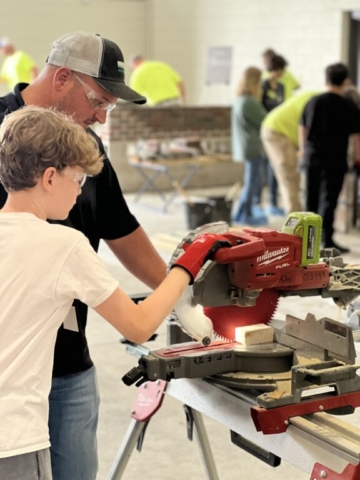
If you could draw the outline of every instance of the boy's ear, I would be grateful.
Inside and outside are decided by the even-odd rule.
[[[56,172],[56,169],[53,167],[48,167],[44,172],[42,178],[42,185],[45,191],[49,193],[52,193],[52,189],[53,189]]]

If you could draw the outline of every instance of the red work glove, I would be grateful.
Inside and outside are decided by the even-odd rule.
[[[190,284],[193,284],[194,280],[198,274],[200,270],[207,260],[211,259],[212,255],[221,247],[227,247],[232,246],[230,242],[224,235],[205,233],[198,236],[190,243],[184,243],[183,248],[184,252],[170,268],[180,267],[187,271],[190,274],[191,278]]]

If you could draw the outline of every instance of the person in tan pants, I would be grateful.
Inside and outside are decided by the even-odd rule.
[[[261,129],[261,139],[265,150],[276,176],[284,208],[287,214],[303,210],[302,203],[300,200],[300,174],[298,170],[298,126],[300,117],[305,106],[309,99],[318,92],[303,92],[287,100],[268,114],[263,121]]]

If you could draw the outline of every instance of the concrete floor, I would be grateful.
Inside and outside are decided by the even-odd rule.
[[[101,395],[100,418],[98,432],[99,458],[99,472],[97,480],[105,480],[113,460],[125,434],[130,421],[129,415],[136,392],[136,387],[126,387],[121,380],[122,375],[137,364],[137,360],[126,353],[125,348],[119,343],[120,335],[109,325],[93,312],[91,312],[87,331],[91,354],[97,369]],[[142,452],[134,451],[122,479],[127,480],[139,479],[156,480],[198,480],[206,478],[196,442],[187,441],[185,417],[182,405],[171,397],[166,397],[161,409],[151,421],[147,430]],[[233,445],[230,440],[230,431],[208,418],[204,418],[220,480],[244,479],[259,480],[263,478],[281,480],[308,480],[310,476],[284,461],[279,468],[273,469]],[[182,238],[187,231],[184,207],[180,200],[175,201],[171,206],[168,213],[164,214],[132,202],[133,195],[127,195],[127,199],[132,210],[166,261],[170,259],[173,248],[161,243],[161,234],[175,233]],[[304,318],[307,312],[312,312],[319,318],[326,316],[336,319],[345,319],[346,313],[334,305],[332,301],[319,298],[301,299],[294,297],[280,302],[275,318],[284,319],[286,313],[292,313]],[[119,279],[120,285],[128,294],[147,292],[147,288],[128,273],[113,256],[103,243],[100,249],[100,255],[112,273]],[[351,253],[344,258],[351,262],[357,262],[360,257],[359,231],[353,231],[349,234],[337,234],[335,238],[338,242],[351,248]],[[166,346],[166,329],[164,324],[159,328],[157,341],[151,344],[151,349]],[[281,228],[283,218],[271,217],[269,227]],[[153,206],[159,205],[159,200],[148,195],[143,200]],[[351,422],[360,426],[360,419],[354,414]],[[212,189],[212,193],[224,194],[224,189]],[[195,192],[195,194],[209,195],[209,191]]]

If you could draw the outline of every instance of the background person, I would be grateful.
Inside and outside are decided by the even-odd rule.
[[[233,222],[249,225],[260,225],[268,223],[266,216],[254,216],[253,209],[254,196],[259,187],[258,185],[263,181],[261,169],[264,159],[264,153],[260,137],[260,128],[266,112],[260,101],[261,97],[261,70],[255,67],[249,67],[242,74],[240,78],[237,90],[237,96],[232,108],[231,126],[232,130],[232,157],[235,162],[244,162],[244,174],[243,187],[236,207],[233,216]]]
[[[262,103],[266,111],[269,112],[281,104],[285,98],[285,94],[284,85],[278,80],[283,74],[286,65],[286,61],[283,57],[274,54],[269,60],[268,69],[269,74],[267,79],[263,80],[262,85]],[[267,213],[271,215],[279,215],[281,216],[285,214],[284,209],[278,207],[278,186],[276,177],[271,164],[265,156],[265,158],[262,166],[263,178],[268,185],[269,191],[269,204],[267,208]],[[263,184],[259,184],[260,189],[256,194],[257,209],[262,210],[261,203],[261,196],[263,188]]]
[[[261,127],[261,138],[268,158],[275,173],[286,214],[303,210],[300,198],[300,174],[298,166],[298,161],[299,139],[298,134],[300,117],[306,104],[312,96],[316,95],[317,92],[308,91],[295,95],[273,110],[265,117]]]
[[[7,84],[9,91],[12,91],[15,85],[19,83],[30,83],[38,76],[38,70],[34,61],[28,54],[22,51],[18,51],[12,43],[9,38],[5,37],[0,40],[0,54],[4,56],[5,58],[0,71],[0,81]]]
[[[47,219],[64,220],[75,203],[88,174],[95,175],[102,169],[102,160],[95,140],[68,117],[50,110],[32,106],[16,111],[7,117],[0,128],[0,179],[8,194],[7,200],[0,212],[0,233],[2,252],[0,261],[3,278],[0,289],[0,478],[8,480],[51,480],[48,425],[48,397],[51,385],[51,371],[57,330],[70,311],[74,298],[78,298],[90,306],[128,339],[140,343],[147,340],[171,311],[190,282],[194,280],[206,260],[218,247],[228,243],[226,238],[216,235],[204,235],[195,239],[173,265],[166,279],[146,300],[137,306],[119,287],[118,283],[107,271],[84,235],[74,229],[47,223]]]
[[[146,98],[150,106],[169,106],[185,104],[185,87],[184,82],[178,73],[174,69],[164,62],[147,60],[141,55],[133,55],[130,60],[130,67],[132,71],[130,79],[130,86]]]
[[[285,59],[286,65],[285,63],[285,68],[282,74],[279,78],[279,80],[284,86],[285,92],[284,90],[285,99],[290,98],[293,94],[295,90],[299,89],[301,85],[299,82],[287,67],[288,63]],[[264,67],[264,71],[262,75],[263,80],[267,79],[269,75],[269,68],[270,62],[273,56],[277,54],[274,49],[268,48],[262,54],[262,59]]]
[[[125,85],[124,60],[121,50],[115,43],[98,35],[82,32],[76,32],[65,35],[54,42],[45,67],[32,84],[16,84],[14,91],[0,98],[0,123],[7,114],[27,105],[52,107],[69,115],[97,141],[100,154],[104,156],[104,167],[99,175],[88,179],[67,219],[60,223],[79,230],[88,238],[93,249],[97,251],[102,238],[121,263],[142,282],[152,289],[156,288],[166,276],[166,264],[154,248],[146,234],[127,206],[116,175],[100,139],[90,128],[95,122],[105,123],[108,112],[115,107],[118,98],[143,105],[146,99]],[[99,396],[95,367],[91,359],[85,333],[87,320],[87,306],[77,299],[67,318],[58,332],[55,350],[52,385],[49,400],[49,421],[53,480],[95,480],[98,468],[96,432],[98,420]],[[0,207],[4,205],[7,195],[0,183]]]
[[[337,63],[328,66],[325,71],[326,92],[311,99],[306,105],[300,121],[300,137],[299,141],[303,151],[303,162],[306,178],[306,210],[321,214],[323,221],[323,228],[322,241],[325,248],[335,248],[341,253],[348,253],[349,249],[335,243],[333,238],[334,230],[333,224],[335,211],[344,180],[345,174],[348,170],[347,155],[349,136],[356,133],[360,134],[360,110],[353,102],[343,96],[345,90],[349,83],[347,66],[341,63]]]

